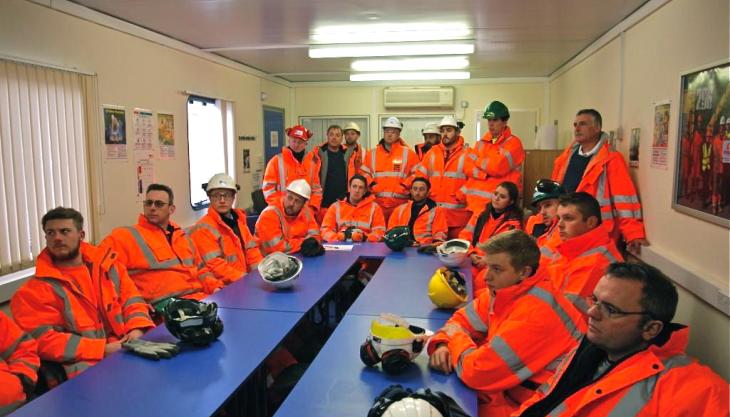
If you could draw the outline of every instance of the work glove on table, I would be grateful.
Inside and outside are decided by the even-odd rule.
[[[126,350],[138,355],[149,359],[158,360],[162,358],[168,359],[178,354],[180,350],[179,346],[177,344],[161,342],[152,342],[139,339],[134,339],[122,343],[122,347]]]

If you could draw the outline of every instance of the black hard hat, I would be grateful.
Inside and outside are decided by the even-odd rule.
[[[173,299],[165,306],[163,315],[166,328],[171,334],[182,341],[197,345],[206,345],[217,339],[223,333],[223,323],[217,315],[217,306],[215,302],[208,303],[187,299]]]

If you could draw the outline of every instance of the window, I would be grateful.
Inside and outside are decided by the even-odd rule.
[[[320,145],[326,141],[326,136],[327,128],[332,125],[338,125],[343,128],[347,123],[352,122],[357,123],[361,130],[361,135],[359,141],[360,145],[365,149],[369,149],[369,117],[365,116],[334,116],[328,117],[300,117],[300,123],[313,132],[313,136],[307,145],[307,153],[316,146]],[[343,141],[344,144],[344,136]]]
[[[209,203],[208,197],[202,187],[214,174],[224,172],[235,177],[233,146],[233,112],[232,103],[222,100],[217,100],[196,96],[189,96],[187,105],[188,123],[188,145],[190,185],[190,202],[193,210],[201,210],[208,207]]]
[[[81,212],[85,219],[85,229],[88,236],[93,236],[89,207],[89,190],[87,166],[86,115],[85,101],[89,76],[76,73],[0,59],[0,199],[4,202],[0,207],[0,276],[33,266],[35,258],[45,246],[40,218],[49,210],[58,206],[71,207]]]

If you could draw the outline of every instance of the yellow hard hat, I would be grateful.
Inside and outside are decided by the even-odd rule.
[[[429,297],[434,304],[440,308],[454,308],[467,301],[467,297],[466,282],[464,277],[459,271],[443,267],[439,267],[429,281],[428,291]]]

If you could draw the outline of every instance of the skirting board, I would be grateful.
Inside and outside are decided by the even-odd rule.
[[[727,316],[730,316],[730,298],[728,288],[720,288],[715,284],[706,280],[691,272],[655,250],[650,246],[641,248],[641,260],[660,269],[677,284],[720,311]]]

